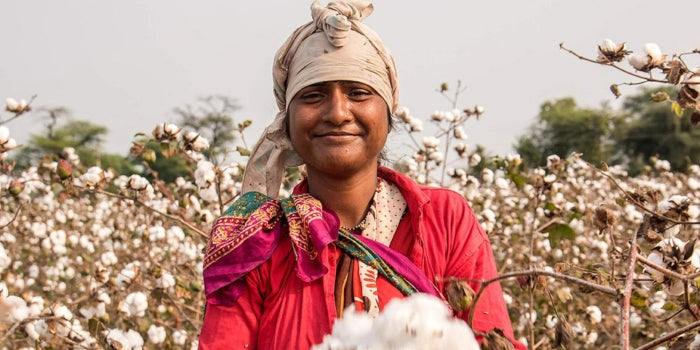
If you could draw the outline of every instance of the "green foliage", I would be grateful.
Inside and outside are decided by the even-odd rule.
[[[567,224],[555,223],[547,227],[546,231],[549,235],[548,238],[552,247],[557,247],[560,241],[564,239],[569,240],[575,240],[576,235],[573,229]]]
[[[700,160],[700,129],[692,127],[690,119],[691,111],[687,110],[680,117],[669,107],[668,102],[654,103],[650,101],[651,96],[660,92],[674,94],[674,88],[666,87],[665,88],[645,89],[639,94],[630,97],[625,100],[623,108],[632,115],[626,125],[617,132],[617,143],[619,148],[625,156],[624,160],[631,174],[637,174],[641,172],[644,166],[651,157],[656,157],[669,161],[673,171],[685,171],[689,162],[696,163]]]
[[[57,123],[55,114],[51,114],[52,122],[48,125],[46,135],[35,134],[30,136],[30,140],[26,146],[19,149],[15,158],[20,169],[25,168],[45,157],[57,160],[66,148],[73,148],[82,165],[88,167],[98,165],[105,169],[111,168],[120,174],[132,174],[137,172],[132,162],[122,155],[99,153],[99,147],[108,132],[106,127],[83,120],[68,120],[63,123]]]
[[[609,160],[613,152],[610,141],[612,131],[619,118],[607,108],[595,109],[579,108],[573,98],[563,98],[558,100],[545,102],[541,106],[537,121],[526,134],[520,137],[514,147],[528,166],[538,166],[546,164],[546,157],[550,155],[568,156],[573,152],[582,153],[584,158],[593,163],[598,163]]]
[[[195,165],[191,162],[189,162],[183,157],[173,157],[168,154],[169,149],[167,144],[163,144],[156,142],[149,142],[146,147],[151,150],[155,151],[156,156],[156,160],[150,164],[150,169],[157,174],[158,178],[168,183],[174,182],[176,178],[181,177],[191,180]],[[147,176],[150,180],[153,176]],[[142,160],[140,156],[137,160]]]

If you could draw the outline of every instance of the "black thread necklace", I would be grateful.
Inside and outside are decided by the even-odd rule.
[[[352,227],[340,226],[340,228],[345,230],[349,232],[353,232],[357,230],[363,231],[365,228],[370,210],[368,209],[374,204],[374,200],[372,199],[369,204],[369,206],[365,215],[361,221],[356,225]]]

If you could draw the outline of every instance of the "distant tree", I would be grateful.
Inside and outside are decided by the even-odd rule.
[[[536,121],[525,134],[519,137],[514,147],[521,156],[527,166],[537,166],[546,164],[546,157],[554,154],[565,157],[574,152],[583,154],[583,158],[593,163],[609,162],[615,153],[614,146],[611,142],[612,132],[623,119],[604,106],[600,109],[590,109],[578,107],[573,98],[563,98],[553,101],[549,101],[542,104]]]
[[[153,152],[154,156],[151,160],[145,160],[142,154],[134,160],[141,162],[146,161],[150,170],[143,175],[152,180],[156,176],[167,183],[174,182],[179,176],[189,180],[193,179],[193,173],[196,166],[194,161],[189,161],[184,157],[167,155],[170,153],[167,145],[152,141],[146,143],[145,147]]]
[[[220,95],[212,95],[200,99],[196,105],[187,105],[183,107],[175,109],[175,113],[180,116],[177,124],[185,129],[189,129],[199,133],[209,141],[211,154],[215,156],[224,154],[235,139],[236,126],[234,124],[233,113],[240,109],[235,99]]]
[[[700,129],[691,126],[690,115],[692,111],[687,110],[680,116],[676,115],[668,105],[668,102],[653,103],[652,96],[665,93],[671,95],[677,94],[677,89],[673,87],[646,88],[638,94],[626,98],[623,105],[624,110],[631,115],[626,126],[617,131],[617,143],[625,156],[625,160],[631,173],[638,174],[648,162],[650,158],[656,156],[669,162],[674,171],[686,171],[689,163],[700,163]]]
[[[128,174],[136,172],[132,163],[125,157],[120,155],[101,153],[99,148],[108,132],[106,127],[83,120],[77,120],[65,119],[70,112],[65,108],[59,107],[51,109],[45,109],[50,122],[46,125],[46,135],[36,134],[31,135],[27,145],[19,149],[15,158],[19,168],[24,168],[36,163],[40,159],[47,157],[51,159],[58,159],[68,147],[73,148],[83,165],[88,167],[98,165],[106,169],[111,168],[121,174]]]

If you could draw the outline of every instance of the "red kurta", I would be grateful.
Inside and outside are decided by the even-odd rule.
[[[270,259],[246,275],[246,290],[231,306],[208,305],[205,315],[199,342],[200,349],[307,349],[322,342],[324,335],[331,333],[336,316],[334,291],[337,260],[342,252],[332,244],[318,257],[331,270],[320,279],[308,283],[301,280],[295,274],[295,257],[289,237],[283,237]],[[407,202],[408,211],[398,226],[390,247],[406,256],[416,264],[444,295],[445,277],[454,277],[472,280],[487,280],[498,275],[488,238],[478,223],[470,207],[462,196],[448,189],[420,186],[401,174],[380,166],[379,176],[397,185]],[[473,329],[486,332],[494,328],[501,328],[509,339],[513,339],[512,328],[500,285],[494,282],[488,286],[476,305]],[[382,277],[378,277],[379,295],[396,295],[394,291],[381,289],[394,288]],[[456,315],[466,321],[469,312],[463,312]],[[304,191],[305,185],[296,187],[295,192]],[[478,292],[479,283],[469,283]],[[515,343],[517,349],[526,349],[521,344]]]

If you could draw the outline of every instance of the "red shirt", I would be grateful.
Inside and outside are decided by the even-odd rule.
[[[318,257],[331,270],[321,278],[311,282],[304,282],[295,275],[295,258],[290,239],[284,236],[270,259],[246,275],[245,279],[247,287],[233,305],[208,305],[199,340],[199,349],[307,349],[322,342],[324,335],[331,333],[336,315],[334,291],[337,260],[342,252],[332,244]],[[407,203],[408,211],[398,226],[390,247],[406,256],[417,265],[441,292],[445,295],[445,277],[452,277],[474,280],[486,280],[497,276],[496,266],[488,239],[465,199],[457,193],[448,189],[420,186],[401,174],[380,166],[379,176],[398,185]],[[486,332],[494,328],[501,328],[508,338],[513,340],[513,332],[500,285],[492,282],[478,301],[472,326],[474,330]],[[397,295],[387,281],[378,277],[379,296]],[[462,312],[455,315],[466,321],[469,312]],[[479,288],[479,283],[469,283],[476,292]],[[514,342],[517,349],[526,349],[522,344]],[[295,192],[303,191],[305,186],[296,187]],[[382,300],[381,307],[388,300]]]

